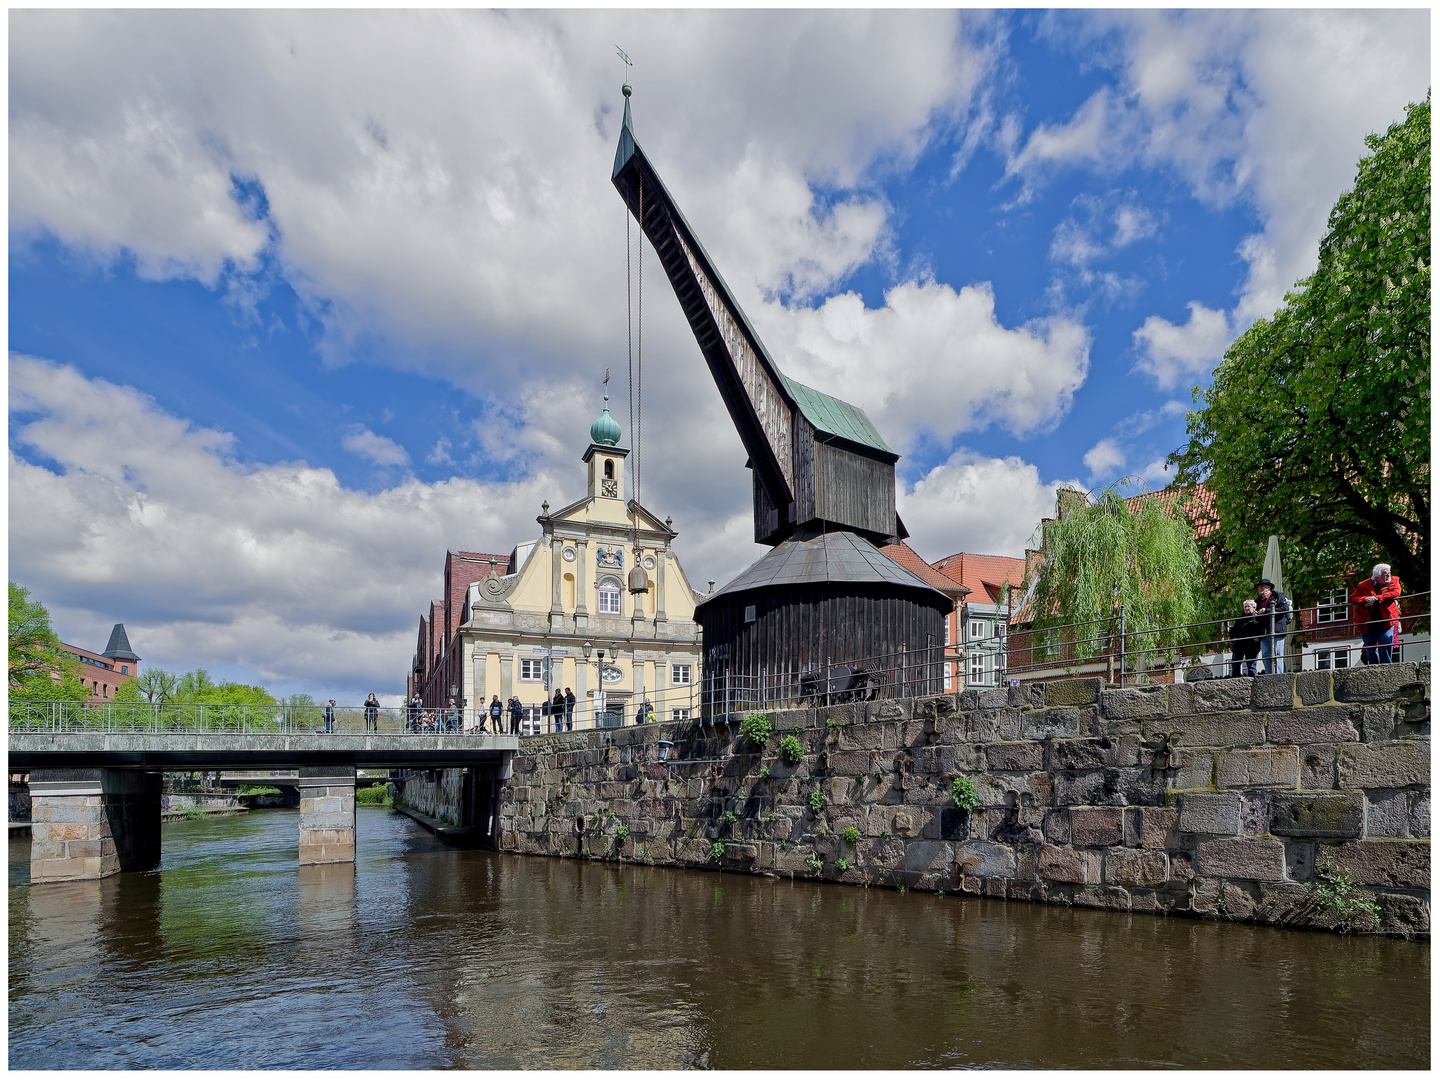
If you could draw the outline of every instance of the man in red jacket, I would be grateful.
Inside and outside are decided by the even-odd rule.
[[[1399,641],[1399,609],[1398,598],[1402,592],[1399,580],[1391,575],[1389,565],[1381,563],[1373,568],[1371,577],[1359,583],[1350,596],[1353,622],[1360,628],[1363,642],[1362,664],[1383,664],[1392,662],[1392,653]]]

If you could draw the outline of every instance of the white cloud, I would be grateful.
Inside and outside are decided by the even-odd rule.
[[[1115,232],[1113,242],[1116,247],[1123,247],[1139,240],[1154,236],[1158,228],[1158,221],[1155,214],[1146,208],[1137,204],[1126,204],[1117,208],[1113,217]]]
[[[1162,488],[1170,484],[1174,478],[1170,470],[1170,466],[1166,458],[1161,457],[1153,460],[1141,471],[1140,476],[1155,488]]]
[[[364,427],[344,437],[341,444],[345,449],[362,457],[378,466],[401,466],[408,465],[410,460],[408,452],[404,448],[387,437],[379,435]]]
[[[1021,556],[1043,517],[1053,516],[1056,489],[1063,486],[1085,488],[1078,480],[1041,482],[1037,467],[1017,457],[991,458],[961,449],[914,484],[913,489],[899,492],[899,510],[911,535],[909,544],[930,561],[958,551]]]
[[[959,292],[942,283],[911,281],[895,286],[885,294],[885,308],[869,309],[855,292],[832,296],[816,309],[779,312],[770,304],[758,314],[763,337],[784,361],[787,374],[865,408],[888,441],[903,450],[927,433],[946,443],[960,433],[996,423],[1020,436],[1047,429],[1062,416],[1088,372],[1088,334],[1084,327],[1063,317],[1041,320],[1016,329],[1005,328],[996,317],[990,285],[965,286]]]
[[[1232,338],[1225,312],[1212,310],[1197,301],[1188,303],[1190,315],[1186,323],[1178,326],[1159,316],[1150,316],[1132,335],[1142,355],[1135,365],[1136,369],[1150,375],[1162,389],[1172,389],[1184,379],[1202,379],[1222,357]]]
[[[1100,439],[1083,457],[1084,464],[1090,471],[1090,480],[1093,485],[1099,478],[1113,475],[1125,466],[1126,456],[1115,438],[1107,438]]]

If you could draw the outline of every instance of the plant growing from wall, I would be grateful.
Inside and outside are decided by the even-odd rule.
[[[859,829],[854,826],[849,826],[842,831],[841,836],[844,843],[852,847],[859,843],[860,837]]]
[[[811,792],[808,799],[809,806],[812,813],[817,817],[824,812],[826,802],[823,793],[817,789]]]
[[[839,721],[833,717],[828,717],[825,723],[827,734],[834,735],[839,729],[841,725]]]
[[[887,842],[891,839],[892,835],[889,829],[887,828],[881,830],[880,839],[883,842]]]
[[[768,782],[771,778],[771,773],[768,765],[762,768],[759,774],[758,779],[763,782]]]
[[[850,867],[850,862],[845,858],[841,857],[836,859],[835,865],[840,872],[845,873]]]
[[[725,824],[733,826],[739,818],[733,810],[726,810],[722,816],[722,820]]]
[[[972,781],[967,777],[957,777],[952,780],[951,791],[952,800],[956,806],[967,813],[973,811],[978,802],[978,796]]]
[[[872,772],[873,779],[877,782],[883,781],[884,773],[882,769],[877,766]]]
[[[747,746],[751,750],[762,750],[767,744],[773,729],[767,716],[763,713],[752,713],[745,718],[741,726],[741,731]]]
[[[725,847],[721,841],[716,841],[712,844],[710,856],[712,861],[718,863],[723,859]]]
[[[793,734],[783,737],[779,745],[779,756],[786,765],[792,767],[798,765],[802,759],[804,754],[803,747],[798,739]]]
[[[628,838],[630,831],[627,824],[622,823],[618,828],[615,835],[617,846],[622,845]]]
[[[1336,929],[1343,934],[1360,928],[1362,924],[1371,925],[1379,920],[1380,906],[1368,895],[1359,889],[1350,871],[1338,865],[1330,854],[1326,853],[1317,860],[1312,890],[1322,909],[1337,918]]]
[[[805,863],[812,871],[819,871],[823,866],[823,861],[818,858],[813,857],[805,859]]]

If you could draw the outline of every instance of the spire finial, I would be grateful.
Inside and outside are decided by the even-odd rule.
[[[607,366],[602,382],[604,389],[604,401],[608,403],[608,383],[610,380],[610,370]]]
[[[625,81],[622,90],[623,95],[628,98],[631,94],[631,88],[629,84],[629,73],[633,63],[626,52],[617,45],[616,48],[617,54],[625,66]]]

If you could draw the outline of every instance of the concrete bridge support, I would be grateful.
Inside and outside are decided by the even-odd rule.
[[[54,768],[30,770],[30,789],[32,809],[31,883],[99,879],[127,870],[147,869],[159,863],[161,851],[161,774],[117,769]]]
[[[299,772],[300,800],[299,840],[299,864],[303,866],[330,863],[353,863],[355,858],[355,766],[340,766],[300,767]]]

